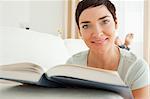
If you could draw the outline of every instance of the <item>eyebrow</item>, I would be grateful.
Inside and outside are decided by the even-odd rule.
[[[99,20],[106,19],[104,18],[111,17],[107,15],[105,16],[104,16],[98,19]],[[90,23],[90,21],[84,21],[79,24],[81,24]]]
[[[104,16],[98,19],[99,20],[106,19],[104,18],[111,17],[107,15],[105,16]]]
[[[90,21],[89,21],[84,21],[79,24],[90,23]]]

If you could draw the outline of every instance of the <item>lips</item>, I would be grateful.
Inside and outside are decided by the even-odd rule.
[[[99,44],[103,44],[109,39],[106,37],[104,38],[93,40],[92,39],[91,43]]]

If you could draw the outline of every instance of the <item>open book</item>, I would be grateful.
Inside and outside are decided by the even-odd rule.
[[[39,66],[35,64],[29,63],[16,63],[18,64],[14,64],[4,65],[0,66],[0,79],[2,79],[14,81],[28,84],[32,84],[49,87],[54,87],[52,88],[59,87],[65,87],[63,88],[70,87],[75,87],[90,88],[107,90],[115,92],[119,94],[125,98],[123,99],[132,99],[132,95],[130,90],[128,86],[122,81],[117,71],[106,70],[102,69],[98,69],[90,67],[85,66],[71,65],[68,64],[55,66],[46,71],[43,70],[42,67]]]

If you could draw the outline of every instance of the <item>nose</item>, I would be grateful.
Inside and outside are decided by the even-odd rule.
[[[102,28],[98,25],[96,25],[93,30],[93,37],[97,37],[95,38],[102,36],[103,34]]]

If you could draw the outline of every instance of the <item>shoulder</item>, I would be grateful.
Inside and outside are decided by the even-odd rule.
[[[146,61],[142,58],[138,57],[133,53],[129,51],[122,49],[120,49],[121,56],[122,60],[122,65],[123,65],[129,68],[135,68],[140,69],[141,68],[145,68],[149,67]]]
[[[139,57],[135,54],[130,51],[129,51],[122,49],[120,51],[122,59],[123,59],[123,63],[128,66],[136,66],[136,68],[141,68],[143,65],[144,67],[149,65],[147,63],[143,58]]]
[[[86,65],[88,52],[90,51],[87,50],[85,51],[83,51],[76,54],[69,58],[67,62],[65,63],[70,64],[75,64],[82,65]]]
[[[150,80],[149,75],[150,77],[150,71],[148,63],[143,59],[142,58],[138,58],[136,62],[133,62],[135,63],[130,66],[132,67],[130,67],[126,77],[127,80],[130,81],[131,86],[132,90],[138,89],[143,87],[149,84],[150,84]]]
[[[133,53],[129,51],[123,50],[119,50],[121,51],[122,61],[121,70],[120,68],[121,72],[122,73],[120,73],[127,85],[128,84],[131,88],[132,90],[139,89],[137,88],[142,88],[144,86],[149,84],[149,82],[150,78],[148,78],[150,70],[149,72],[149,66],[147,62],[142,58],[138,57]]]
[[[130,51],[124,49],[120,49],[120,54],[122,59],[123,58],[124,61],[131,62],[135,62],[138,58],[135,54]]]

